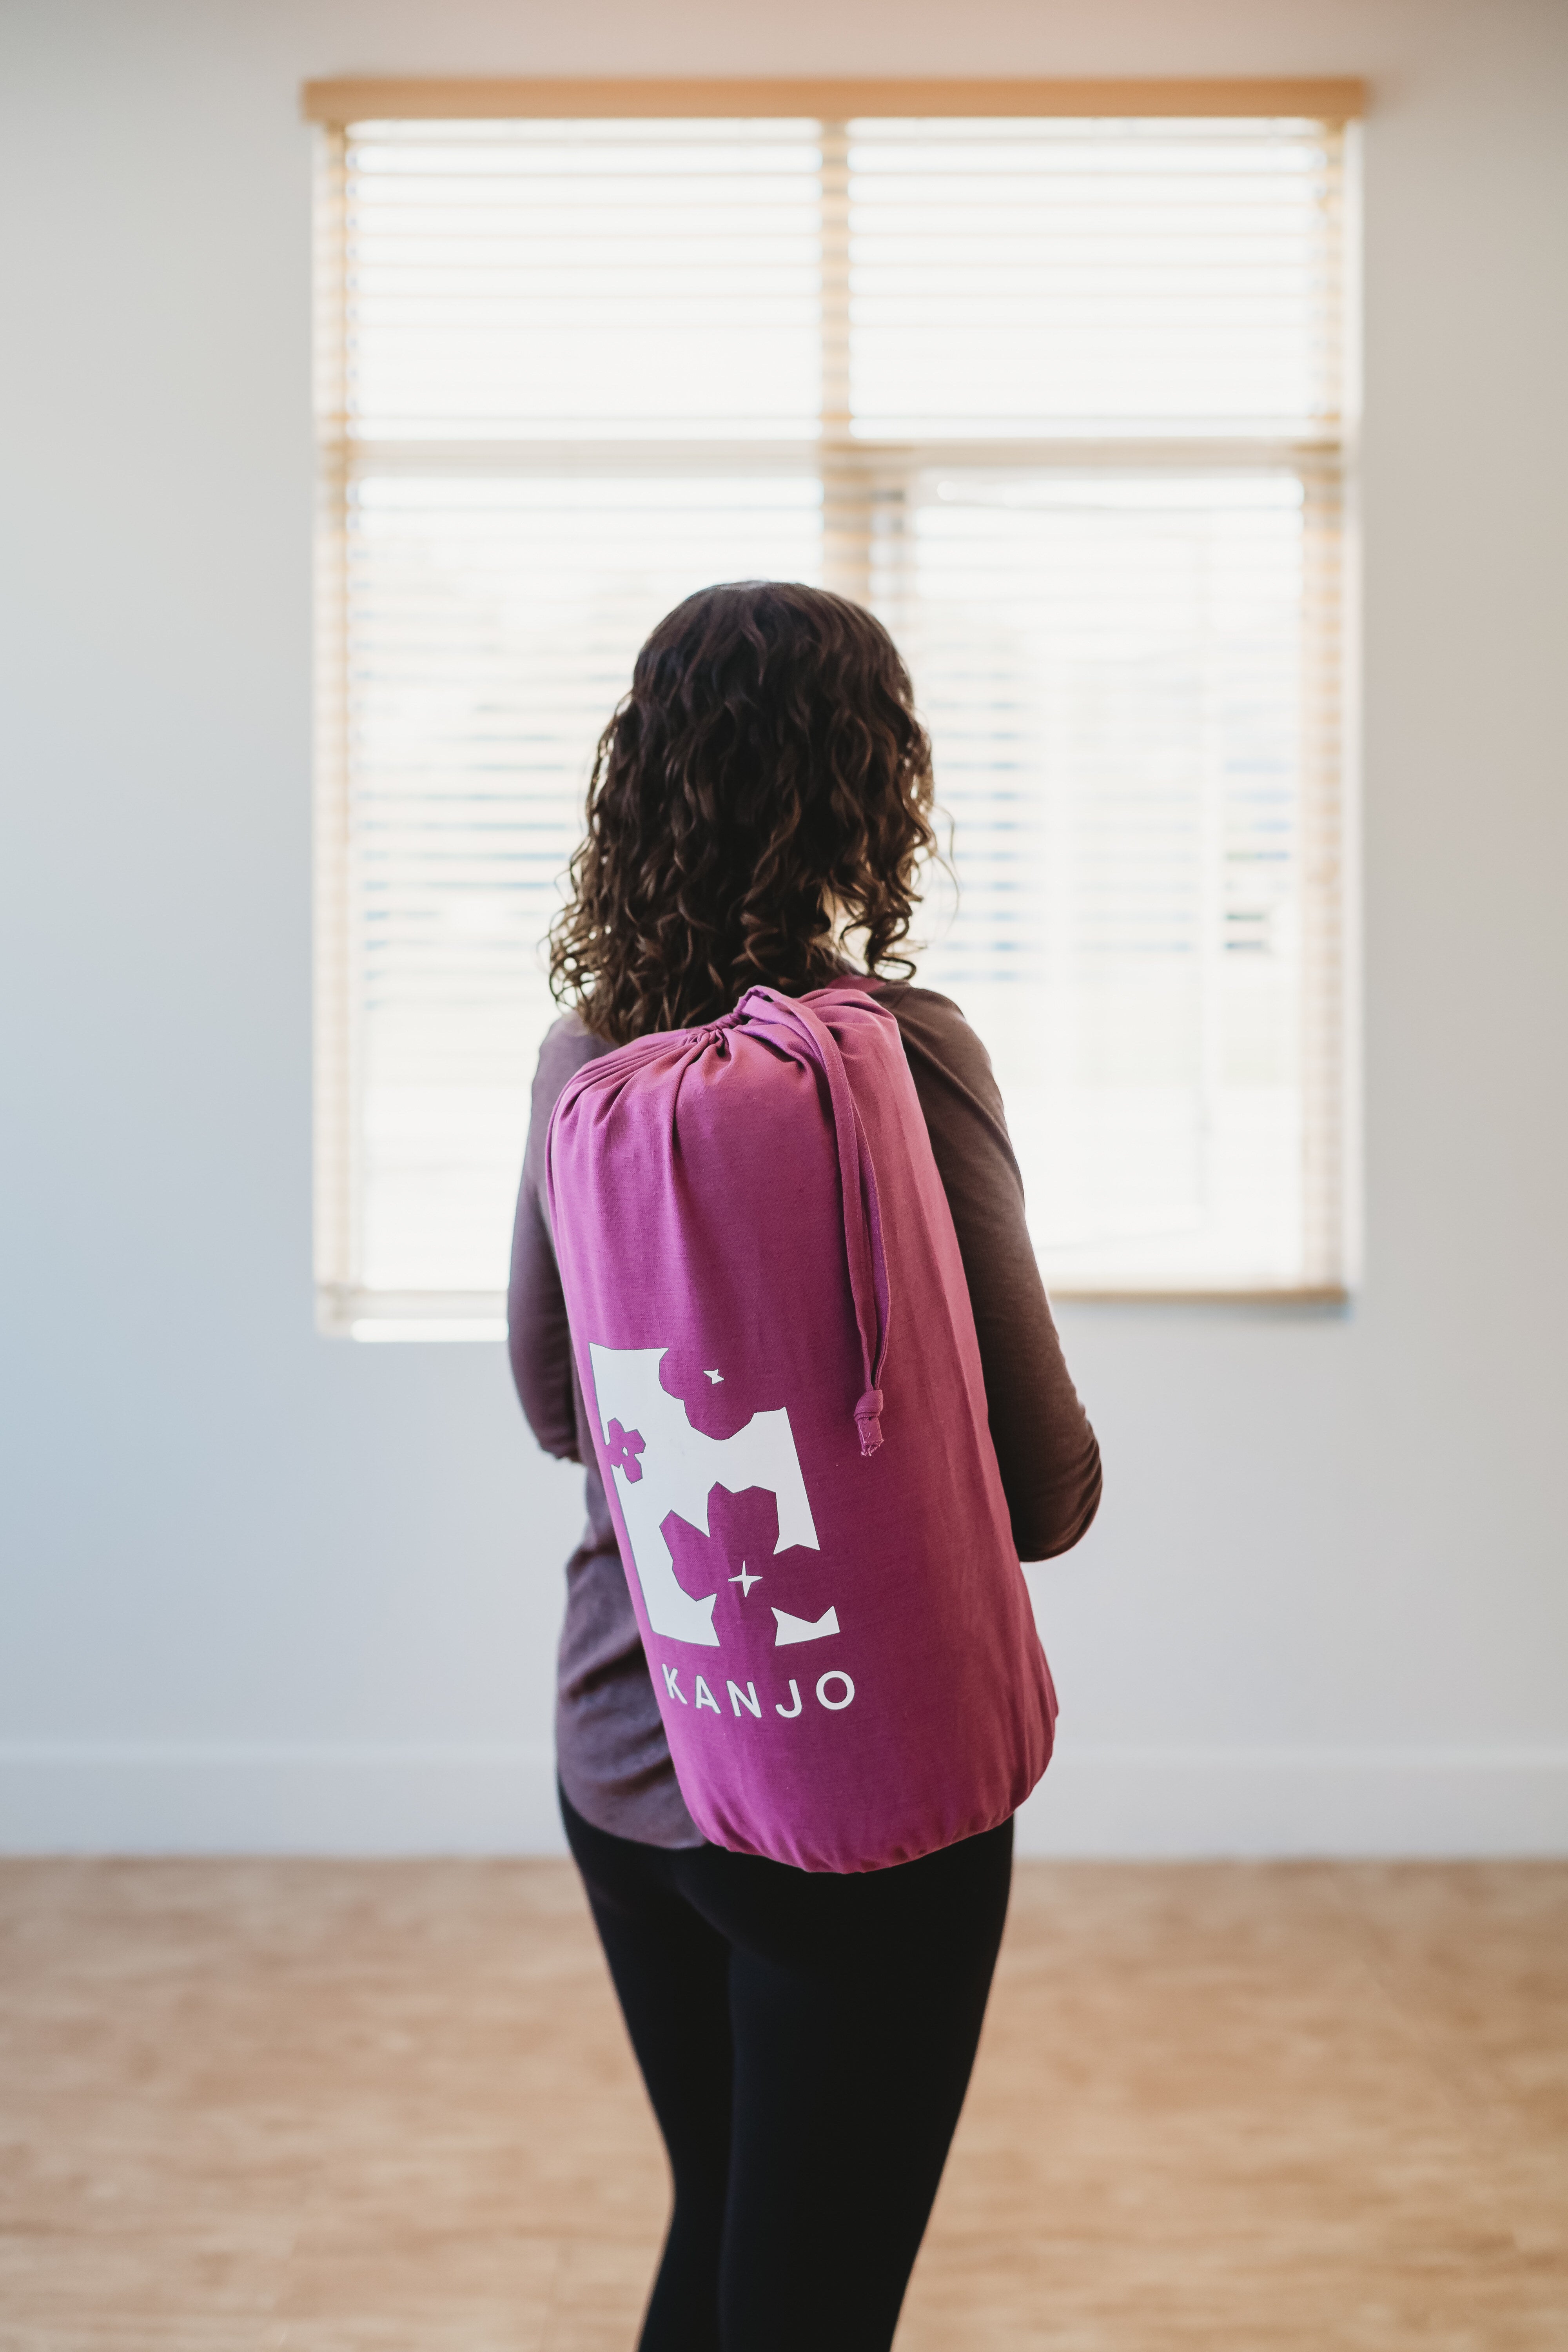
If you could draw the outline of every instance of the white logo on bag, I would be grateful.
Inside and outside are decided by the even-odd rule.
[[[694,1599],[679,1584],[662,1524],[672,1511],[705,1536],[710,1533],[709,1498],[715,1486],[735,1493],[756,1487],[773,1494],[779,1519],[775,1553],[792,1546],[820,1549],[786,1409],[759,1412],[731,1438],[714,1439],[691,1426],[684,1403],[663,1390],[658,1373],[667,1349],[613,1349],[589,1345],[601,1428],[651,1628],[666,1638],[713,1648],[721,1644],[712,1622],[716,1592]],[[778,1643],[819,1638],[839,1631],[834,1609],[812,1623],[775,1609]]]
[[[843,1712],[855,1699],[855,1685],[848,1675],[840,1670],[831,1670],[819,1678],[815,1690],[818,1704],[831,1713]],[[742,1687],[729,1679],[727,1687],[733,1715],[739,1719],[744,1716],[763,1720],[763,1703],[758,1697],[755,1681],[750,1681]],[[679,1675],[684,1669],[661,1661],[663,1677],[668,1696],[684,1706],[689,1704],[686,1691],[680,1686]],[[799,1683],[793,1677],[789,1681],[790,1706],[774,1702],[774,1713],[789,1721],[799,1717],[803,1711]],[[721,1717],[723,1712],[701,1674],[695,1680],[695,1705],[698,1712],[706,1707]],[[828,1685],[837,1685],[837,1696],[828,1696]]]

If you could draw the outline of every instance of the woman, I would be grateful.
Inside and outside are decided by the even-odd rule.
[[[589,1525],[569,1564],[556,1721],[563,1815],[672,2167],[674,2210],[640,2341],[644,2352],[878,2352],[889,2346],[967,2085],[1006,1912],[1012,1822],[914,1862],[852,1877],[804,1872],[704,1843],[677,1785],[584,1416],[543,1202],[545,1129],[560,1090],[584,1061],[637,1035],[712,1020],[758,982],[797,995],[858,968],[902,974],[919,862],[932,850],[931,754],[902,663],[882,626],[858,605],[822,591],[767,582],[713,588],[689,598],[654,630],[598,751],[571,902],[552,934],[552,984],[574,1008],[550,1031],[541,1055],[514,1239],[509,1309],[511,1365],[531,1427],[548,1452],[584,1464]],[[1044,1559],[1079,1541],[1100,1500],[1099,1450],[1064,1364],[1025,1223],[1022,1188],[986,1054],[954,1004],[897,976],[880,989],[897,1020],[952,1213],[973,1307],[993,1436],[1020,1559]]]

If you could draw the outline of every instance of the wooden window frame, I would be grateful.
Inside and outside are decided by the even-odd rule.
[[[447,120],[805,117],[830,121],[867,117],[953,117],[1246,118],[1273,116],[1346,123],[1365,114],[1368,87],[1354,77],[1226,79],[869,79],[838,78],[669,79],[351,77],[309,80],[302,87],[301,108],[306,121],[333,128],[365,120]]]
[[[842,209],[844,268],[825,282],[821,462],[825,508],[825,581],[847,594],[865,595],[854,528],[834,530],[834,508],[858,515],[882,451],[848,434],[847,127],[853,119],[1277,119],[1316,121],[1342,131],[1365,117],[1369,87],[1360,77],[1178,79],[343,77],[308,80],[300,93],[302,117],[321,131],[316,203],[316,393],[320,448],[316,584],[319,615],[341,607],[345,587],[343,493],[350,459],[344,408],[341,213],[345,132],[362,121],[810,118],[822,127],[825,245]],[[348,1038],[349,945],[344,919],[348,852],[346,699],[341,664],[318,659],[315,906],[317,1028],[315,1212],[319,1328],[333,1335],[489,1337],[497,1328],[489,1293],[367,1297],[321,1273],[354,1263],[355,1146],[344,1057],[323,1041]],[[1094,1289],[1054,1285],[1059,1298],[1117,1303],[1323,1308],[1344,1306],[1359,1276],[1359,1151],[1354,830],[1353,644],[1345,631],[1331,839],[1309,827],[1303,855],[1342,860],[1340,981],[1342,1003],[1330,1054],[1341,1109],[1338,1173],[1318,1179],[1324,1197],[1337,1200],[1343,1279],[1337,1283],[1263,1289]],[[1341,554],[1353,543],[1352,474],[1348,429],[1320,439],[1178,442],[1030,438],[1031,459],[1095,462],[1285,461],[1321,479],[1343,509]],[[986,439],[983,456],[993,463],[1014,455],[1006,442]],[[954,461],[983,454],[948,444]],[[1348,563],[1344,600],[1353,603]]]

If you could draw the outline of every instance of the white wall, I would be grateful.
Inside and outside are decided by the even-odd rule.
[[[309,140],[295,113],[303,75],[359,70],[1368,72],[1376,99],[1367,140],[1366,722],[1367,1278],[1351,1315],[1137,1307],[1065,1312],[1068,1350],[1104,1438],[1108,1499],[1089,1541],[1036,1581],[1066,1707],[1061,1757],[1026,1822],[1037,1851],[1568,1851],[1568,1610],[1564,1533],[1564,667],[1568,656],[1568,10],[1556,0],[805,0],[776,13],[724,0],[584,0],[574,10],[479,0],[5,0],[3,68],[5,732],[5,1342],[0,1833],[13,1847],[404,1849],[552,1845],[548,1692],[575,1480],[534,1453],[495,1347],[358,1347],[313,1336],[309,1269]]]

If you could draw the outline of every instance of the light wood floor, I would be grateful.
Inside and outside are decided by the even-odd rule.
[[[0,1866],[0,2345],[8,2352],[629,2352],[665,2216],[664,2166],[574,1883],[565,1864],[10,1863]],[[904,2352],[1568,2352],[1568,1865],[1150,1868],[1024,1865],[978,2072],[898,2342]]]

